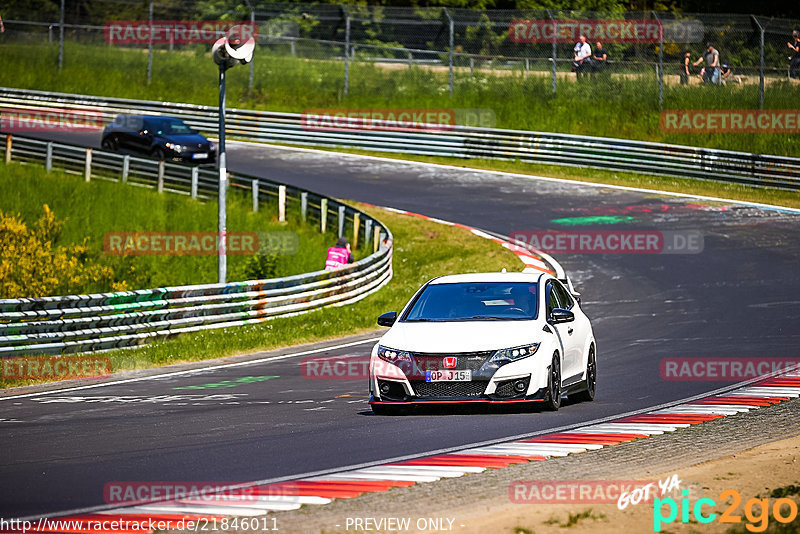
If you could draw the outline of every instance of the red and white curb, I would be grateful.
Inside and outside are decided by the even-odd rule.
[[[227,517],[249,518],[275,512],[294,510],[304,505],[324,505],[335,499],[348,499],[371,493],[480,472],[598,449],[638,439],[642,439],[800,397],[800,376],[777,375],[724,392],[669,407],[575,428],[564,432],[555,432],[534,437],[357,469],[345,470],[324,475],[243,488],[240,498],[229,490],[223,494],[124,507],[87,514],[65,516],[49,521],[73,521],[73,528],[33,527],[27,531],[76,533],[99,532],[124,534],[154,530],[93,530],[91,525],[117,520],[126,521],[164,521],[168,528],[177,528],[180,521],[217,520]]]

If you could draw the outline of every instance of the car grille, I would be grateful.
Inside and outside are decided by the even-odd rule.
[[[432,398],[441,397],[445,398],[460,397],[478,397],[482,395],[488,383],[484,381],[458,382],[436,382],[410,381],[411,386],[417,397],[424,398]]]
[[[494,351],[482,351],[480,352],[458,353],[413,353],[414,360],[418,369],[423,371],[444,369],[443,360],[446,357],[456,357],[457,365],[451,369],[460,370],[467,370],[476,371],[481,368]]]

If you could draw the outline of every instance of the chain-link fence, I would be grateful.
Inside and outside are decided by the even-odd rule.
[[[731,107],[763,108],[771,85],[790,79],[789,56],[800,56],[790,48],[793,30],[800,29],[800,21],[741,15],[622,11],[614,13],[547,10],[482,10],[259,2],[183,2],[172,4],[118,0],[91,0],[67,3],[62,10],[52,8],[0,15],[6,16],[1,44],[22,43],[59,47],[58,66],[83,61],[88,46],[119,54],[116,67],[145,71],[148,84],[167,71],[166,54],[203,55],[231,24],[253,22],[257,31],[258,53],[247,75],[247,86],[269,90],[287,84],[340,100],[344,96],[390,94],[398,101],[424,103],[429,96],[475,94],[498,101],[533,86],[556,93],[580,91],[580,83],[605,84],[617,91],[663,104],[664,92],[686,85],[725,85],[738,88]],[[585,34],[586,46],[579,41]]]

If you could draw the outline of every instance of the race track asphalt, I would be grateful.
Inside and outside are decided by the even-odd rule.
[[[598,346],[598,395],[594,403],[568,405],[556,413],[529,413],[481,410],[453,414],[443,411],[396,418],[373,416],[366,402],[366,380],[307,380],[299,369],[303,356],[89,389],[0,399],[0,450],[6,451],[0,469],[0,517],[34,516],[103,504],[103,487],[111,481],[204,481],[237,482],[294,475],[570,425],[680,399],[720,387],[731,382],[664,380],[658,367],[663,358],[797,357],[800,310],[800,215],[788,211],[501,174],[238,143],[229,144],[229,168],[336,197],[403,209],[508,235],[523,230],[617,230],[700,231],[704,250],[694,254],[564,254],[557,257],[583,296],[583,305],[593,324]],[[314,356],[365,357],[371,342],[324,351]],[[99,137],[70,138],[71,142],[98,146]],[[213,386],[242,380],[233,387]]]

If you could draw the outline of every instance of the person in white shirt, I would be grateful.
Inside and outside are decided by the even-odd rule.
[[[580,80],[581,76],[587,77],[591,69],[591,48],[585,35],[580,35],[579,41],[574,48],[574,55],[573,59],[572,70],[576,73],[576,77]]]

